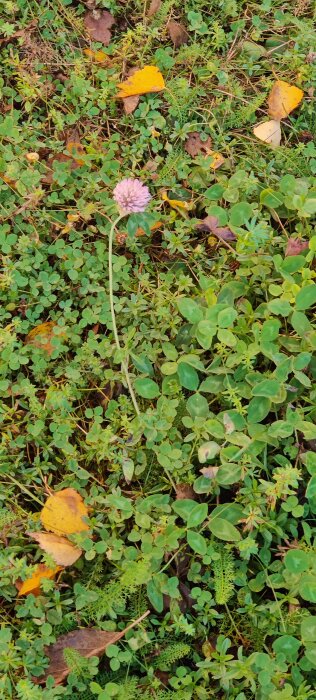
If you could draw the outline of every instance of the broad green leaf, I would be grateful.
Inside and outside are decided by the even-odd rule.
[[[183,317],[191,323],[193,324],[197,323],[202,320],[203,316],[203,312],[201,307],[192,299],[189,297],[185,297],[178,299],[177,304],[179,310]]]
[[[234,308],[229,308],[229,307],[219,312],[217,321],[219,328],[227,328],[233,324],[237,317],[238,313]]]
[[[278,396],[280,388],[280,383],[273,379],[264,379],[252,388],[252,396],[258,396],[273,399]]]
[[[274,340],[278,337],[281,324],[279,320],[275,319],[269,319],[263,323],[261,334],[261,340],[270,342]]]
[[[304,313],[299,311],[293,311],[290,322],[295,331],[300,337],[304,337],[306,333],[309,333],[313,329],[308,319]]]
[[[147,378],[139,378],[134,381],[134,386],[137,394],[146,399],[152,399],[157,398],[160,394],[160,390],[158,384],[151,379]]]
[[[301,577],[299,585],[299,593],[303,600],[316,604],[316,575],[306,573]]]
[[[214,519],[212,517],[209,523],[209,528],[212,534],[219,539],[229,542],[236,542],[241,540],[241,536],[240,533],[234,525],[227,520],[223,518],[217,517]]]
[[[206,519],[208,512],[208,503],[201,503],[196,505],[191,511],[189,515],[187,520],[187,524],[189,528],[196,527],[202,523]]]
[[[304,643],[309,642],[316,642],[316,615],[310,615],[302,619],[301,626],[301,636]]]
[[[182,387],[195,392],[199,385],[199,376],[197,372],[193,367],[188,364],[184,362],[179,362],[177,370],[180,383]]]
[[[205,538],[203,536],[196,532],[191,530],[188,530],[187,535],[187,541],[192,550],[198,554],[203,555],[205,554],[207,550],[207,546]]]
[[[315,304],[316,304],[316,284],[314,283],[302,288],[298,293],[296,297],[295,303],[295,307],[297,311],[302,311],[309,308]]]
[[[251,399],[248,405],[248,421],[251,423],[260,423],[267,416],[270,411],[271,407],[271,399],[259,396]]]
[[[284,655],[287,661],[294,663],[297,659],[299,649],[301,645],[301,641],[294,637],[290,635],[284,635],[279,637],[274,641],[272,646],[274,651],[276,654],[280,653]]]
[[[209,460],[214,458],[220,451],[220,445],[217,443],[213,441],[209,441],[209,442],[204,443],[199,447],[198,452],[198,458],[200,463],[203,464],[207,462]]]
[[[290,549],[286,554],[284,559],[284,563],[287,570],[295,574],[304,572],[309,568],[310,564],[310,556],[306,551],[297,549]]]
[[[205,397],[198,393],[195,393],[189,398],[186,404],[188,410],[192,418],[201,417],[206,418],[209,414],[209,409],[208,402]]]

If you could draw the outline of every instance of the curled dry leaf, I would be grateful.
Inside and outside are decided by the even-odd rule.
[[[29,532],[28,535],[37,541],[40,547],[53,558],[56,563],[61,566],[70,566],[76,562],[82,554],[82,550],[64,537],[59,536],[52,533],[40,532]]]
[[[268,111],[273,120],[279,120],[288,116],[300,103],[303,98],[304,94],[302,90],[284,81],[278,80],[273,86],[268,99]]]
[[[89,525],[82,519],[88,515],[88,510],[84,503],[80,494],[74,488],[68,488],[52,494],[47,500],[41,512],[41,521],[45,529],[53,532],[58,535],[64,535],[76,533],[83,531],[89,530]]]
[[[173,20],[170,20],[167,25],[167,29],[173,45],[177,48],[184,44],[188,43],[189,35],[184,25]]]
[[[102,43],[106,46],[108,46],[111,40],[111,32],[109,31],[115,22],[113,15],[109,12],[105,10],[99,10],[95,9],[86,13],[84,20],[84,23],[87,30],[91,39]]]
[[[18,591],[18,597],[26,595],[33,593],[32,594],[36,596],[40,594],[41,583],[43,579],[53,579],[56,574],[61,570],[61,566],[57,566],[53,568],[50,568],[43,564],[39,564],[36,568],[32,576],[24,581],[16,584]]]
[[[234,233],[227,227],[218,227],[218,218],[214,216],[210,216],[205,217],[201,223],[196,226],[196,230],[202,231],[209,232],[216,236],[216,237],[225,241],[235,241],[236,237]]]
[[[149,65],[151,66],[146,66],[142,69],[138,70],[129,77],[123,82],[118,85],[119,91],[116,97],[123,98],[130,97],[130,96],[162,91],[165,87],[165,83],[162,75],[159,69],[155,66]]]
[[[279,121],[274,119],[269,121],[260,123],[253,128],[253,132],[256,137],[260,140],[270,145],[274,148],[279,146],[281,141],[281,130]]]
[[[148,18],[149,17],[153,17],[159,10],[161,6],[162,2],[162,0],[151,0],[147,13]]]
[[[182,200],[172,199],[174,198],[169,198],[168,194],[166,192],[162,192],[162,193],[161,197],[163,201],[167,202],[171,207],[177,210],[181,210],[188,211],[192,209],[193,205],[193,203]]]
[[[127,97],[123,98],[123,108],[126,115],[133,113],[137,107],[139,103],[140,99],[140,95],[134,95]],[[127,74],[127,78],[132,76],[136,73],[138,69],[135,67],[129,70]]]
[[[83,657],[88,658],[95,656],[101,656],[110,644],[114,644],[120,639],[131,629],[147,617],[150,611],[148,609],[143,615],[123,630],[119,632],[111,632],[98,630],[97,628],[88,628],[78,629],[60,636],[58,640],[53,644],[46,648],[46,653],[49,659],[49,664],[44,675],[39,678],[33,678],[34,682],[41,684],[45,683],[49,675],[53,676],[56,685],[61,684],[70,672],[64,657],[64,650],[68,648],[74,649]]]
[[[308,241],[303,240],[298,238],[290,238],[287,242],[285,253],[285,257],[298,255],[305,250],[308,249],[309,245]]]
[[[186,141],[184,147],[188,154],[194,158],[201,153],[205,155],[210,155],[211,151],[212,144],[212,140],[209,135],[204,141],[201,138],[200,132],[190,132]]]

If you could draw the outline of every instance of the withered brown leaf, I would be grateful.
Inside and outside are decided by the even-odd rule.
[[[151,0],[147,13],[148,18],[149,17],[153,17],[159,10],[161,6],[162,2],[162,0]]]
[[[110,644],[114,644],[125,635],[125,633],[141,622],[145,618],[147,617],[150,611],[148,609],[143,615],[120,632],[113,632],[103,631],[96,628],[86,628],[78,629],[60,636],[55,643],[46,648],[45,651],[49,659],[49,664],[44,674],[39,678],[32,679],[39,684],[44,684],[49,676],[53,676],[56,685],[61,684],[65,679],[70,671],[64,658],[64,650],[68,648],[74,649],[84,657],[89,658],[93,656],[101,656]]]
[[[285,253],[285,257],[299,255],[302,251],[307,250],[309,246],[308,242],[298,238],[290,238],[287,242]]]
[[[236,237],[234,233],[227,227],[218,227],[218,221],[217,217],[209,215],[203,219],[201,223],[196,226],[197,230],[202,231],[210,232],[215,236],[225,241],[235,241]]]
[[[111,40],[111,34],[110,29],[115,22],[113,15],[109,12],[105,10],[99,10],[95,9],[87,12],[84,19],[84,23],[87,30],[91,39],[100,42],[104,44],[102,45],[108,46]]]
[[[203,141],[199,132],[195,131],[190,133],[189,134],[184,147],[188,154],[192,156],[193,158],[202,153],[205,155],[208,155],[212,148],[212,140],[210,136],[209,136]]]
[[[182,45],[188,43],[189,35],[184,25],[173,20],[170,20],[167,25],[167,29],[172,42],[175,47],[178,48]]]

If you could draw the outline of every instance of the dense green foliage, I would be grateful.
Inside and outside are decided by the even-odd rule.
[[[316,700],[316,477],[315,304],[316,123],[313,91],[316,87],[315,18],[310,0],[246,2],[242,0],[165,0],[150,19],[144,0],[99,0],[94,4],[113,13],[116,21],[110,46],[88,42],[83,20],[88,3],[70,0],[1,0],[2,65],[0,115],[0,232],[1,274],[0,387],[1,563],[0,699],[159,700]],[[55,580],[44,580],[40,596],[17,597],[16,582],[31,576],[38,562],[53,563],[26,534],[39,527],[39,513],[48,489],[77,488],[89,507],[92,538],[84,532],[75,537],[85,554]],[[151,614],[119,643],[109,647],[100,662],[65,651],[70,672],[66,685],[41,687],[33,681],[46,669],[45,646],[76,627],[93,625],[105,630],[122,629],[149,608]],[[112,219],[118,216],[111,192],[119,180],[134,175],[150,186],[152,201],[147,212],[122,221],[114,251],[115,308],[121,343],[129,357],[129,372],[141,411],[137,416],[121,370],[122,356],[115,347],[109,302],[108,239]],[[266,113],[267,96],[276,77],[300,86],[306,95],[302,105],[282,123],[282,145],[274,150],[254,139],[252,128]],[[158,65],[166,80],[166,91],[142,96],[134,114],[125,115],[116,87],[128,68]],[[212,169],[212,156],[186,152],[186,138],[195,130],[226,158],[220,169]],[[225,245],[196,225],[209,214],[237,237]],[[187,25],[190,42],[174,49],[166,26],[170,17]],[[28,335],[37,325],[51,321],[50,343],[29,342]],[[162,196],[165,190],[170,198],[189,202],[188,209],[173,209]],[[88,46],[107,54],[102,64],[83,51]],[[69,155],[69,141],[79,142],[80,160]],[[290,240],[298,238],[298,255],[285,255]],[[134,236],[140,225],[146,235]]]

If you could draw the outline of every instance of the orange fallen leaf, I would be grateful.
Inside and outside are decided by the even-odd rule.
[[[18,587],[18,596],[27,595],[31,593],[34,595],[39,595],[40,593],[41,583],[43,579],[53,579],[56,574],[61,570],[61,566],[57,566],[53,568],[50,568],[43,564],[39,564],[36,568],[32,576],[21,583]]]
[[[100,63],[101,64],[106,62],[109,60],[109,56],[103,51],[101,50],[93,51],[93,50],[89,48],[85,48],[83,51],[84,54],[94,62],[96,63]]]
[[[162,91],[165,87],[165,83],[162,75],[159,69],[155,66],[149,65],[151,66],[146,66],[142,69],[138,70],[124,81],[117,86],[120,90],[117,96],[121,98],[131,97],[130,96]]]
[[[303,98],[304,94],[302,90],[282,80],[277,80],[273,86],[268,99],[268,111],[270,116],[275,120],[279,120],[288,116],[300,103]]]
[[[58,535],[64,535],[76,533],[89,530],[89,525],[82,519],[88,515],[88,510],[80,494],[74,488],[67,488],[52,494],[47,500],[41,512],[41,521],[46,530],[52,531]]]
[[[114,644],[126,634],[126,632],[133,628],[149,615],[149,609],[122,631],[103,631],[96,628],[81,628],[62,635],[58,638],[56,642],[45,649],[47,655],[49,659],[49,665],[44,675],[39,678],[33,678],[34,682],[41,684],[45,683],[49,675],[53,676],[56,685],[61,684],[70,672],[64,653],[65,649],[70,648],[75,650],[83,657],[88,658],[95,656],[101,656],[109,645]]]
[[[253,132],[256,137],[260,140],[270,145],[274,148],[280,145],[281,139],[281,133],[280,122],[277,120],[271,120],[269,121],[260,123],[253,128]]]
[[[65,333],[64,329],[58,327],[56,323],[52,321],[48,321],[38,325],[31,330],[28,334],[25,339],[25,344],[30,344],[39,349],[46,351],[50,356],[54,349],[54,345],[52,344],[52,340],[55,336],[64,337]]]
[[[28,535],[37,541],[39,545],[45,552],[49,554],[56,563],[61,566],[70,566],[78,560],[82,553],[82,550],[64,537],[59,536],[52,533],[40,532],[29,532]]]

